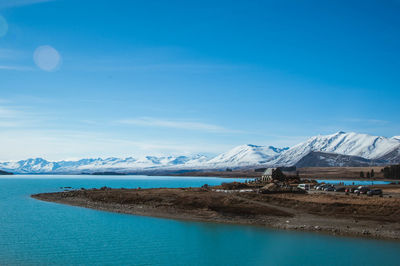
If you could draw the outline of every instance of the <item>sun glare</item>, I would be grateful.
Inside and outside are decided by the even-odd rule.
[[[44,46],[41,46],[36,49],[34,53],[34,61],[37,66],[41,69],[47,71],[57,71],[61,63],[61,57],[58,51],[52,47],[47,45]]]

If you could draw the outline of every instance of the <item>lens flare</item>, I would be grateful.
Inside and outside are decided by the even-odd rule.
[[[47,45],[43,46],[41,46],[36,49],[34,53],[34,61],[37,66],[41,69],[47,71],[54,71],[58,70],[59,67],[61,62],[61,57],[58,51],[52,47]]]
[[[5,36],[6,35],[8,30],[8,26],[7,22],[4,17],[0,15],[0,38]]]

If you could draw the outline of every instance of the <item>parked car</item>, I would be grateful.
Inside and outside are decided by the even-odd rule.
[[[321,184],[323,185],[319,185],[317,189],[320,190],[324,191],[325,189],[332,186],[331,184]]]
[[[369,190],[367,193],[368,196],[378,195],[382,195],[383,194],[381,189],[371,189],[373,190]]]
[[[354,193],[359,194],[367,194],[368,190],[369,191],[371,190],[367,187],[359,186],[355,191],[354,189]]]
[[[316,191],[317,190],[321,190],[321,187],[324,185],[321,184],[319,184],[314,187]]]
[[[362,194],[367,194],[368,190],[369,191],[371,190],[367,187],[359,187],[358,189],[361,195]]]
[[[336,187],[335,190],[335,192],[345,192],[346,190],[346,188],[344,187]]]
[[[335,191],[335,187],[333,186],[329,186],[325,188],[324,187],[324,191]]]
[[[310,185],[308,184],[300,184],[299,183],[298,188],[305,190],[310,190]]]
[[[348,188],[346,192],[350,193],[354,193],[356,189],[355,187],[350,187],[352,188]]]

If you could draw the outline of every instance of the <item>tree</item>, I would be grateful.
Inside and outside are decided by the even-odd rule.
[[[286,175],[284,175],[280,168],[276,168],[276,169],[272,171],[272,179],[274,180],[285,181],[286,179]]]
[[[370,176],[371,176],[372,179],[375,175],[374,169],[372,169],[371,172]]]
[[[371,178],[370,172],[367,172],[367,178]]]
[[[360,177],[363,178],[364,178],[364,172],[362,170],[360,173]]]
[[[383,172],[384,174],[384,178],[391,178],[390,172],[390,168],[388,167],[384,167]]]
[[[400,164],[398,165],[393,165],[384,167],[383,170],[384,178],[396,179],[400,179]]]

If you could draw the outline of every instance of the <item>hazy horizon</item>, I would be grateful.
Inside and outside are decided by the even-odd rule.
[[[138,159],[143,159],[150,156],[159,157],[173,157],[186,156],[190,157],[201,156],[206,156],[209,160],[215,157],[231,151],[239,147],[249,146],[264,147],[270,147],[285,150],[306,142],[303,141],[291,146],[283,146],[279,147],[271,145],[265,144],[256,144],[252,143],[242,144],[235,146],[230,147],[229,150],[225,150],[218,153],[207,152],[197,153],[190,153],[182,154],[184,153],[154,154],[151,153],[147,154],[138,154],[133,153],[127,156],[103,156],[83,157],[69,158],[55,159],[51,159],[43,157],[37,157],[37,156],[7,160],[0,161],[1,162],[14,162],[27,160],[34,159],[43,159],[50,162],[72,161],[76,161],[88,159],[112,159],[110,158],[127,159],[131,158]],[[332,136],[338,134],[354,134],[358,136],[366,135],[369,136],[368,134],[355,132],[347,132],[339,131],[332,134],[325,135],[309,136],[305,141],[311,138],[321,136],[323,137],[328,136]],[[398,136],[388,136],[390,137],[382,136],[371,136],[374,137],[383,137],[388,139],[393,138],[400,140],[400,135]]]

